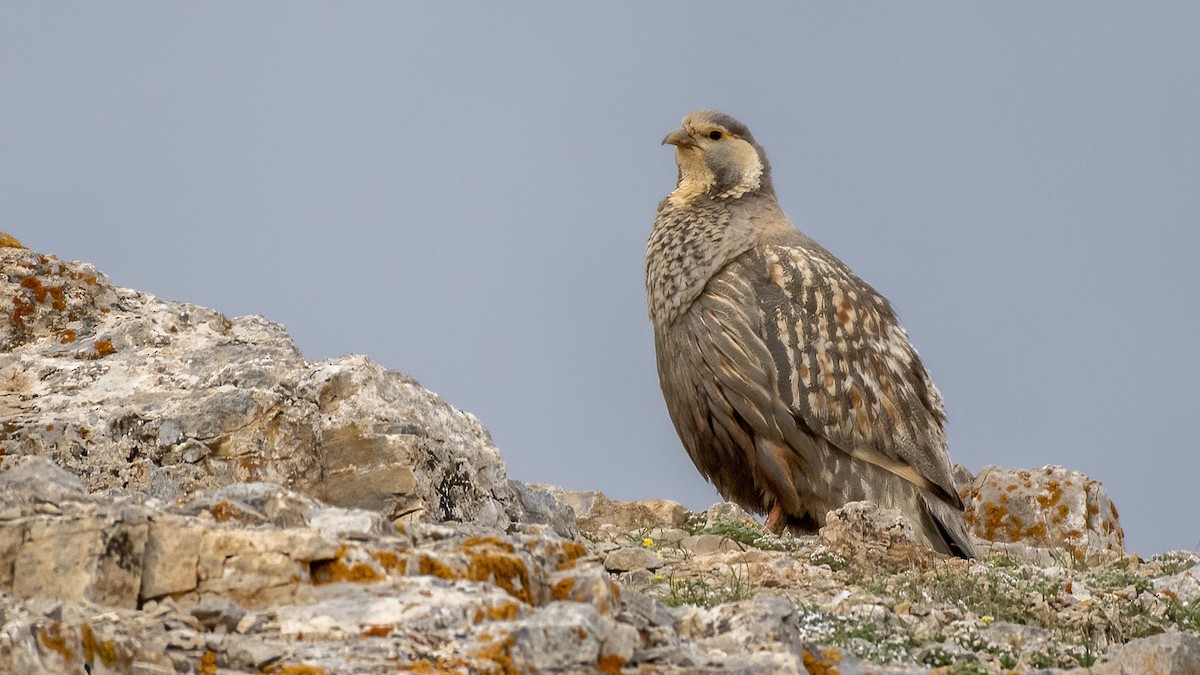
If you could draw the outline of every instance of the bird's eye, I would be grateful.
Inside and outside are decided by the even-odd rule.
[[[709,133],[708,137],[713,140],[720,140],[723,136],[722,132],[714,130]]]

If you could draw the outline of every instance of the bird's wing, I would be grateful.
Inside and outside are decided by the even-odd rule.
[[[806,239],[795,244],[762,245],[745,253],[734,262],[744,268],[738,273],[753,277],[761,326],[759,335],[771,357],[774,370],[775,393],[798,421],[849,455],[877,465],[935,493],[953,505],[961,504],[951,477],[944,429],[945,417],[940,396],[888,302],[837,259]]]
[[[789,463],[771,455],[771,447],[790,446],[798,452],[790,463],[804,463],[805,454],[800,446],[817,442],[815,438],[798,432],[790,410],[776,392],[774,362],[762,336],[763,326],[755,292],[755,279],[736,261],[713,276],[679,322],[667,330],[656,330],[659,372],[667,406],[685,447],[701,472],[716,485],[721,494],[755,512],[771,507],[762,501],[762,479],[775,486],[780,497],[790,500],[791,511],[804,512],[789,475]]]

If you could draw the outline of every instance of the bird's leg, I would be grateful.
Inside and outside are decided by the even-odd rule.
[[[772,507],[766,520],[764,525],[768,531],[777,536],[781,535],[785,527],[787,520],[787,516],[780,502],[776,501]]]

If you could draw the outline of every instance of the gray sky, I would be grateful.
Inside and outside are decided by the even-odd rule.
[[[309,360],[360,352],[414,377],[487,424],[516,479],[603,491],[619,499],[670,497],[698,510],[717,500],[676,439],[658,389],[644,298],[642,254],[656,205],[676,180],[672,152],[659,141],[693,108],[715,106],[745,121],[768,151],[782,205],[796,224],[843,259],[894,303],[947,401],[952,458],[970,467],[1066,465],[1102,481],[1120,510],[1130,548],[1142,554],[1200,546],[1200,459],[1195,434],[1200,387],[1200,3],[820,3],[756,12],[726,3],[457,4],[357,3],[6,3],[0,4],[0,227],[37,250],[96,263],[115,283],[237,314],[261,314],[286,325]]]

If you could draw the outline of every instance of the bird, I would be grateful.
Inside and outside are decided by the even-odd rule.
[[[904,513],[919,540],[943,554],[975,558],[948,454],[943,400],[888,300],[790,222],[778,203],[766,154],[745,124],[724,113],[703,108],[687,115],[661,142],[674,147],[678,175],[676,187],[660,202],[647,244],[645,262],[648,307],[654,335],[657,370],[668,413],[692,462],[724,498],[765,517],[764,526],[772,532],[813,533],[823,526],[828,512],[854,501],[869,501]]]

